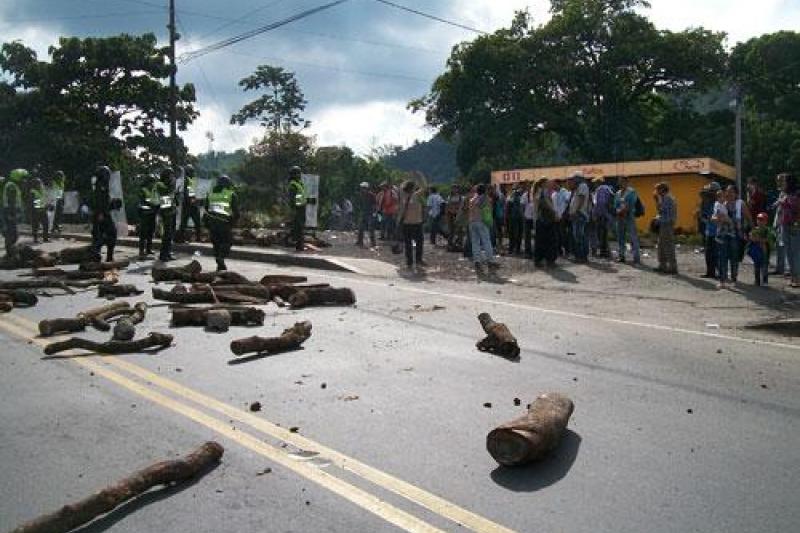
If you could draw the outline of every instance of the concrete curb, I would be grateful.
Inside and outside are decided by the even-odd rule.
[[[273,250],[242,247],[233,247],[230,254],[230,259],[269,263],[273,264],[323,270],[364,274],[359,269],[337,258],[315,255],[299,255]],[[193,254],[199,252],[204,255],[211,256],[213,250],[211,244],[203,243],[176,243],[173,248],[177,252]],[[69,233],[64,233],[58,236],[64,239],[71,239],[82,242],[91,242],[91,236],[85,234]],[[138,239],[130,237],[117,238],[117,246],[122,246],[128,248],[138,248]],[[160,249],[160,240],[155,239],[153,243],[156,249]]]

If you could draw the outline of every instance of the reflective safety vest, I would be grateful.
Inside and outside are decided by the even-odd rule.
[[[230,218],[232,217],[232,201],[234,193],[234,189],[230,188],[225,188],[218,192],[211,191],[208,195],[209,212],[214,215]]]
[[[31,190],[31,195],[32,199],[33,209],[44,209],[45,207],[44,196],[44,192],[40,189],[35,188]]]
[[[21,191],[18,185],[13,181],[8,180],[5,184],[2,191],[2,204],[3,208],[7,208],[12,207],[18,208],[21,204]],[[15,192],[15,205],[9,207],[9,193],[13,191]]]
[[[64,195],[65,185],[64,180],[54,179],[53,184],[54,195],[57,200],[62,200]]]
[[[305,186],[301,181],[297,180],[292,180],[289,184],[291,192],[293,193],[294,203],[295,207],[301,207],[305,206],[307,202],[306,195]]]
[[[192,177],[190,178],[186,178],[185,187],[187,196],[190,198],[196,198],[196,178]]]
[[[151,211],[159,207],[161,203],[161,198],[155,186],[151,188],[141,187],[141,197],[142,201],[140,207],[144,211]]]
[[[167,209],[171,209],[173,206],[173,195],[171,194],[166,194],[168,195],[163,195],[159,197],[160,203],[160,207],[162,210]]]

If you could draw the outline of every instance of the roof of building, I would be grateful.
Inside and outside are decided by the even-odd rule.
[[[533,181],[542,177],[553,179],[565,179],[576,173],[580,173],[588,179],[596,178],[615,177],[655,176],[683,174],[697,174],[709,177],[719,177],[731,180],[735,179],[735,168],[714,159],[706,157],[697,158],[645,161],[635,161],[611,163],[590,164],[496,171],[492,172],[492,183],[500,184]]]

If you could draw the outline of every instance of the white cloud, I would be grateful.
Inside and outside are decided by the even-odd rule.
[[[180,134],[192,154],[198,154],[207,152],[209,148],[209,141],[206,134],[211,131],[214,137],[213,149],[217,151],[232,151],[250,146],[254,140],[263,134],[262,128],[256,124],[249,124],[241,127],[229,124],[230,114],[221,109],[216,105],[197,105],[200,115],[190,126],[187,131]]]

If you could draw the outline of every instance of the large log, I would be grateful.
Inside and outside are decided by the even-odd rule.
[[[488,313],[481,313],[478,318],[487,336],[476,344],[477,348],[481,351],[493,353],[507,358],[514,359],[519,358],[520,350],[516,339],[505,324],[495,322]]]
[[[204,327],[207,325],[208,315],[210,311],[223,310],[228,311],[231,316],[231,325],[236,326],[260,326],[264,324],[265,312],[259,309],[250,307],[215,307],[203,309],[172,309],[172,325],[175,327]]]
[[[54,277],[63,278],[67,280],[84,280],[103,279],[104,273],[100,271],[63,270],[65,269],[51,267],[53,268],[35,268],[32,273],[34,277]]]
[[[47,319],[40,321],[38,327],[39,327],[40,335],[45,337],[63,333],[71,333],[85,330],[88,322],[85,317],[78,317],[76,318],[65,318]]]
[[[127,317],[134,325],[142,322],[145,317],[147,309],[147,303],[139,302],[132,308],[121,308],[100,313],[92,317],[91,322],[94,327],[101,331],[108,331],[112,328],[109,322],[112,318]]]
[[[268,288],[258,284],[251,284],[221,285],[216,284],[210,287],[208,284],[194,284],[192,287],[192,292],[199,292],[210,291],[212,290],[217,293],[227,293],[234,292],[260,299],[270,299],[270,292]]]
[[[185,265],[177,267],[154,266],[152,270],[152,277],[155,282],[166,282],[170,281],[191,282],[194,280],[194,275],[202,272],[202,265],[196,260],[194,260]]]
[[[563,432],[574,409],[574,403],[567,397],[559,393],[547,393],[538,397],[530,406],[526,415],[498,427],[490,432],[487,437],[487,449],[494,459],[502,465],[509,466],[521,465],[539,459],[557,447]]]
[[[206,443],[190,454],[179,460],[170,460],[153,464],[82,500],[65,506],[58,510],[25,523],[14,529],[11,533],[65,533],[75,529],[114,509],[123,503],[157,486],[182,483],[203,473],[220,460],[224,452],[224,448],[214,441]]]
[[[223,284],[254,284],[248,278],[234,271],[218,271],[216,272],[200,273],[196,275],[194,281],[202,283]]]
[[[266,275],[262,277],[259,283],[266,286],[277,285],[294,284],[299,283],[303,283],[307,282],[307,277],[303,276],[279,275]]]
[[[356,297],[353,291],[348,288],[317,288],[315,289],[303,289],[290,296],[288,300],[293,309],[302,308],[312,306],[335,305],[352,305],[356,303]]]
[[[138,289],[135,285],[129,284],[111,284],[107,285],[100,285],[98,288],[98,297],[106,297],[110,296],[115,297],[122,297],[137,296],[143,294],[144,291]]]
[[[57,342],[50,344],[44,348],[44,353],[48,355],[52,355],[63,351],[75,349],[81,349],[100,354],[106,354],[113,355],[117,354],[138,353],[154,348],[162,349],[170,346],[173,340],[173,336],[171,335],[152,332],[146,337],[137,340],[129,341],[111,341],[100,343],[81,338],[74,337],[66,340]]]
[[[297,349],[310,337],[312,326],[310,322],[300,322],[285,330],[279,337],[265,338],[256,336],[232,341],[230,346],[231,350],[235,355],[239,356],[250,353],[264,353],[273,354]]]
[[[327,288],[331,288],[329,284],[323,283],[321,284],[310,284],[298,285],[284,284],[270,285],[268,286],[271,296],[279,296],[282,300],[287,300],[294,294],[302,290]]]
[[[62,290],[70,294],[75,294],[75,292],[61,280],[52,278],[41,278],[43,279],[23,280],[0,281],[0,290],[29,289],[34,289],[57,288]]]
[[[0,313],[6,313],[12,311],[14,308],[13,302],[9,300],[3,299],[1,300],[0,301]]]
[[[22,289],[2,289],[0,293],[5,296],[12,302],[15,307],[31,307],[37,305],[38,301],[38,298],[36,294],[28,290]]]
[[[80,264],[85,262],[92,261],[94,254],[90,245],[84,246],[65,248],[58,252],[58,262],[61,264]]]
[[[169,302],[183,304],[214,304],[220,302],[239,304],[257,304],[264,303],[266,299],[247,295],[236,292],[218,291],[214,289],[207,288],[201,291],[187,291],[182,286],[180,290],[174,290],[168,291],[160,289],[154,287],[152,290],[153,297],[156,299]]]
[[[129,267],[129,260],[121,260],[123,261],[101,262],[84,262],[80,264],[79,268],[83,271],[96,272],[101,271],[103,272],[113,270],[123,270]]]
[[[90,320],[97,316],[114,310],[121,309],[126,309],[130,308],[130,304],[127,302],[116,302],[102,306],[93,308],[81,312],[76,316],[87,318],[85,319]]]

